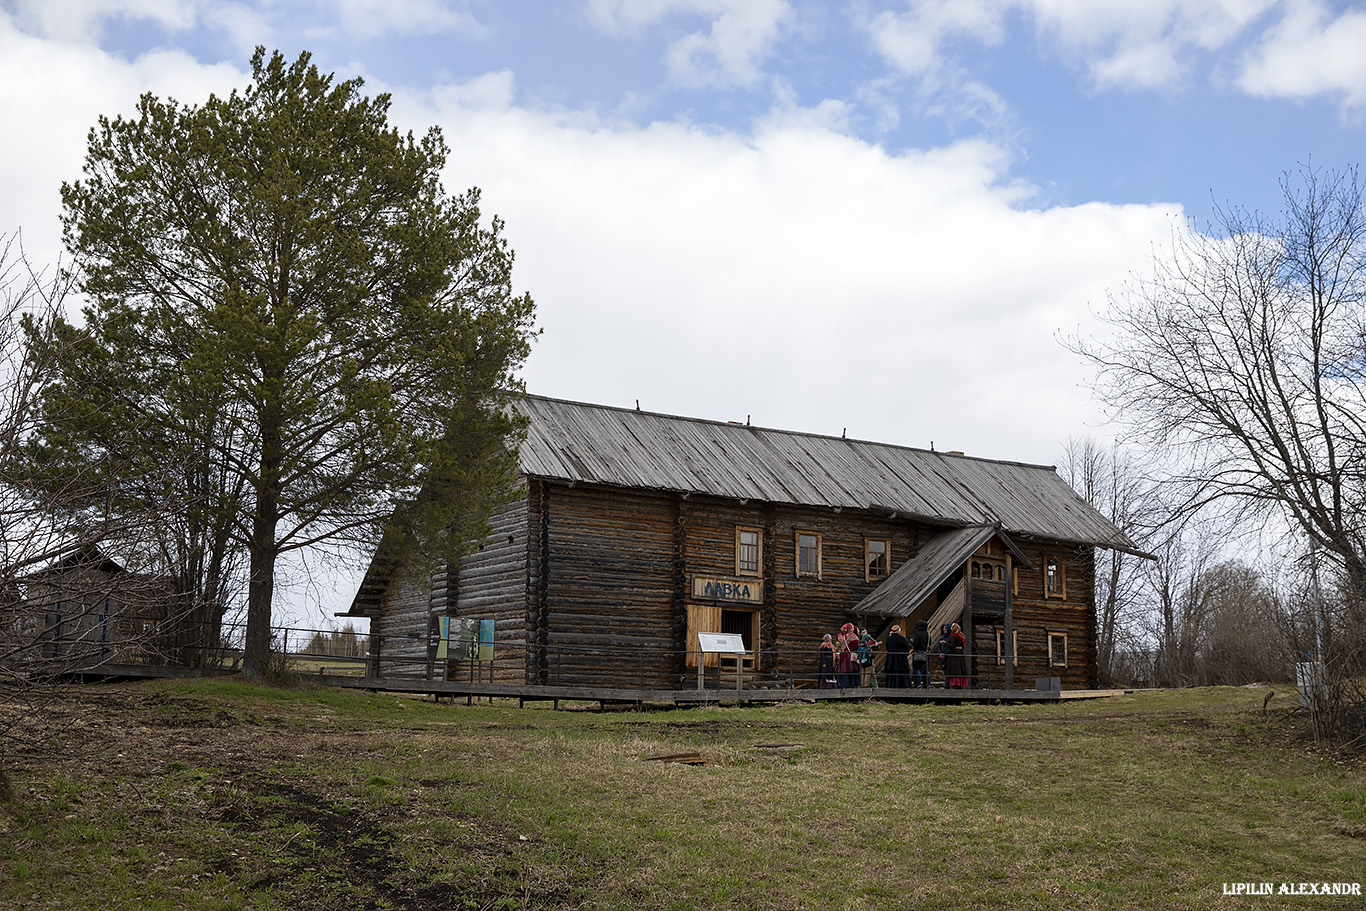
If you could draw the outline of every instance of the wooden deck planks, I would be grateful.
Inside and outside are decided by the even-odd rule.
[[[695,705],[725,703],[774,703],[796,701],[868,701],[959,704],[964,703],[1050,703],[1060,701],[1059,691],[1007,690],[929,690],[856,688],[843,690],[795,689],[786,688],[737,690],[732,687],[673,690],[617,687],[526,685],[431,680],[361,678],[323,675],[309,678],[311,682],[338,687],[439,696],[514,698],[524,701],[582,701],[612,703]]]

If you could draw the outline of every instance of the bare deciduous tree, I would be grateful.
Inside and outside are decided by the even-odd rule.
[[[1170,250],[1155,259],[1152,275],[1111,296],[1108,318],[1116,333],[1108,341],[1074,341],[1072,347],[1097,366],[1100,392],[1115,416],[1155,448],[1172,456],[1173,474],[1168,489],[1178,494],[1175,514],[1185,517],[1217,510],[1234,526],[1255,533],[1279,529],[1316,545],[1331,563],[1343,600],[1338,622],[1323,633],[1331,674],[1352,675],[1366,665],[1366,342],[1366,207],[1357,171],[1332,172],[1310,166],[1283,178],[1283,209],[1276,218],[1235,207],[1222,210],[1212,231],[1177,228]]]
[[[1071,486],[1130,539],[1142,547],[1163,518],[1157,499],[1152,495],[1138,459],[1133,452],[1113,442],[1105,446],[1091,437],[1068,439],[1059,472]],[[1133,652],[1140,647],[1139,630],[1143,604],[1142,578],[1139,568],[1141,556],[1111,548],[1097,557],[1095,574],[1097,621],[1097,663],[1102,686],[1122,682],[1116,666],[1116,655],[1123,651]]]
[[[163,525],[163,515],[125,513],[115,520],[99,505],[106,498],[109,475],[128,470],[128,463],[112,458],[57,476],[40,478],[30,443],[39,424],[63,420],[65,416],[43,408],[42,391],[55,375],[63,352],[56,328],[75,280],[60,269],[49,274],[33,268],[23,251],[19,234],[0,242],[0,608],[5,612],[0,627],[0,673],[8,678],[38,676],[71,664],[81,651],[76,642],[85,639],[89,616],[109,608],[110,601],[149,603],[148,579],[154,577],[155,555],[149,531]],[[71,583],[56,581],[58,574],[79,575],[90,565],[102,563],[119,569],[101,573],[108,578]],[[126,565],[116,564],[96,548],[115,540]],[[53,648],[53,639],[63,632],[55,624],[74,634],[64,649]],[[108,634],[94,656],[80,654],[83,661],[108,652]],[[163,604],[158,608],[162,621],[173,615]],[[50,593],[36,597],[29,588]]]
[[[76,668],[90,668],[159,647],[159,637],[174,620],[174,602],[153,598],[157,576],[117,567],[117,572],[103,571],[114,564],[96,557],[95,544],[109,537],[120,538],[134,555],[140,550],[139,532],[155,525],[127,515],[115,526],[95,504],[104,473],[101,467],[36,484],[27,447],[40,415],[40,393],[61,353],[52,331],[71,287],[70,276],[34,270],[24,254],[19,234],[0,239],[0,743],[5,752],[41,746],[45,737],[57,734],[42,722],[58,674]]]
[[[1215,562],[1217,551],[1214,537],[1206,528],[1170,525],[1166,535],[1155,549],[1155,559],[1143,569],[1155,608],[1152,615],[1153,637],[1156,644],[1153,673],[1155,682],[1163,686],[1188,686],[1200,682],[1198,659],[1201,646],[1208,632],[1209,618],[1213,608],[1212,587],[1208,572]]]
[[[352,623],[348,622],[342,629],[329,631],[315,631],[303,650],[304,654],[355,658],[360,658],[366,655],[369,647],[368,636],[357,631]]]
[[[1227,561],[1210,568],[1204,581],[1209,594],[1208,628],[1200,651],[1200,682],[1207,684],[1239,685],[1257,682],[1283,682],[1289,679],[1295,659],[1295,643],[1284,632],[1279,620],[1284,611],[1268,580],[1254,568],[1238,561]]]
[[[1169,254],[1155,259],[1153,275],[1112,296],[1108,320],[1118,332],[1111,341],[1073,343],[1099,370],[1100,390],[1115,417],[1155,447],[1176,454],[1177,512],[1188,516],[1208,506],[1226,507],[1237,517],[1256,521],[1281,520],[1318,543],[1342,568],[1356,591],[1366,591],[1366,263],[1366,211],[1355,171],[1337,175],[1308,168],[1283,183],[1285,208],[1279,221],[1236,208],[1222,212],[1215,233],[1177,230]]]
[[[74,547],[70,529],[54,506],[63,501],[63,491],[57,488],[44,497],[29,483],[22,449],[36,421],[40,388],[53,367],[43,356],[54,353],[49,345],[41,352],[26,342],[30,336],[50,337],[54,320],[70,288],[70,280],[62,276],[48,277],[34,270],[23,253],[21,236],[14,234],[0,242],[0,599],[7,603],[16,597],[18,577]]]

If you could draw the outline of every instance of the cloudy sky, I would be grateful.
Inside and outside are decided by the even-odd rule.
[[[533,393],[762,425],[1054,464],[1068,436],[1107,434],[1084,365],[1057,343],[1060,334],[1097,332],[1093,313],[1179,231],[1208,224],[1217,203],[1276,210],[1280,175],[1308,161],[1334,169],[1357,163],[1366,137],[1366,9],[1322,0],[188,0],[0,0],[0,234],[21,229],[30,258],[51,263],[60,255],[59,184],[79,177],[86,133],[100,114],[129,113],[142,91],[193,103],[244,85],[253,47],[312,52],[319,66],[393,95],[393,120],[418,132],[437,123],[451,145],[447,189],[483,188],[485,212],[503,217],[517,257],[516,284],[537,299],[543,333],[524,374]]]

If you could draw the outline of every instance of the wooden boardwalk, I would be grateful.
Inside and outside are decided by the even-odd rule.
[[[222,677],[240,673],[236,668],[196,668],[177,665],[104,662],[91,662],[58,669],[55,675],[60,678],[72,678],[85,682],[94,680]]]
[[[520,704],[543,702],[597,702],[600,706],[615,705],[691,706],[725,704],[768,704],[792,702],[861,701],[875,700],[888,703],[945,704],[1052,703],[1119,695],[1133,690],[1078,690],[1058,691],[981,689],[896,689],[865,687],[838,689],[795,688],[778,686],[737,688],[730,686],[669,690],[648,688],[529,685],[471,681],[445,681],[398,677],[374,678],[319,673],[301,675],[303,680],[317,685],[448,698],[483,699],[517,699]],[[67,670],[64,676],[87,680],[98,679],[175,678],[229,676],[237,671],[220,669],[198,669],[173,666],[111,663]]]
[[[1062,699],[1060,691],[1012,690],[971,690],[867,688],[827,689],[774,687],[683,689],[676,690],[575,686],[527,685],[464,681],[444,681],[407,678],[372,678],[329,675],[309,676],[305,679],[324,685],[373,691],[430,695],[437,698],[491,699],[495,698],[518,699],[519,703],[575,701],[596,702],[604,706],[609,704],[690,706],[697,705],[877,700],[892,703],[1056,703]]]

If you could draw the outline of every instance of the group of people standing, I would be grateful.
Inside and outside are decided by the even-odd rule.
[[[929,688],[933,685],[929,668],[931,653],[937,655],[946,688],[966,688],[968,680],[965,637],[958,623],[944,623],[932,647],[927,621],[919,620],[911,640],[903,636],[900,625],[893,625],[885,643],[887,654],[885,666],[887,688]],[[837,636],[825,635],[819,647],[817,677],[819,688],[868,686],[870,673],[873,686],[877,686],[877,676],[873,658],[879,643],[865,630],[845,622]]]
[[[874,661],[876,650],[881,643],[874,639],[866,628],[859,628],[847,621],[836,636],[825,634],[818,650],[817,688],[848,688],[872,685],[877,687],[877,673]]]

